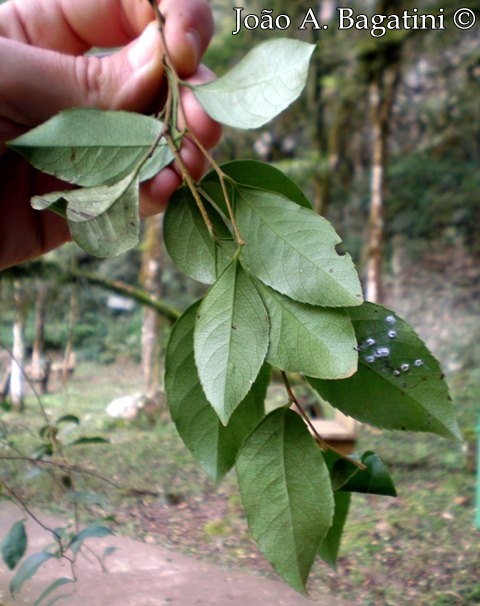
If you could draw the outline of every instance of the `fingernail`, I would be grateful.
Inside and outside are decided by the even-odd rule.
[[[136,70],[141,68],[148,64],[155,56],[159,51],[159,35],[158,28],[156,23],[150,23],[145,29],[139,38],[136,40],[128,51],[128,59],[134,70]]]

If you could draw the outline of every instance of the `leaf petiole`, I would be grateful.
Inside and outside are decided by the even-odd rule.
[[[185,126],[180,134],[180,139],[187,135],[197,147],[218,176],[236,240],[239,246],[244,246],[245,242],[240,233],[234,216],[233,209],[225,181],[227,177],[209,152],[188,126],[182,102],[180,96],[180,86],[190,86],[180,79],[173,65],[166,42],[164,31],[165,18],[154,0],[149,0],[155,14],[159,31],[165,50],[163,59],[168,82],[168,89],[164,112],[164,135],[181,171],[182,176],[192,193],[211,237],[214,238],[213,227],[197,189],[197,186],[191,177],[179,154],[180,145],[176,144],[178,140],[172,137],[172,132],[178,132],[177,127],[178,114],[181,114]]]
[[[238,245],[242,247],[245,245],[245,241],[241,235],[238,228],[234,214],[232,205],[227,188],[226,181],[234,182],[229,176],[225,174],[213,157],[209,152],[202,144],[191,130],[189,130],[189,136],[202,153],[218,176],[222,192],[231,222],[232,226]]]
[[[321,449],[324,451],[328,450],[334,453],[343,459],[347,460],[356,466],[361,470],[365,470],[366,466],[359,461],[349,457],[323,439],[318,432],[296,397],[285,372],[281,370],[281,375],[289,398],[289,402],[294,405],[298,412],[309,428],[312,433],[315,440]]]

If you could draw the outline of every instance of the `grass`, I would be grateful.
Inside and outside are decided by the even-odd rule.
[[[215,487],[198,467],[179,439],[172,423],[164,417],[152,427],[145,418],[128,424],[114,421],[106,416],[105,407],[115,397],[140,390],[141,373],[134,364],[103,366],[83,362],[66,388],[42,397],[43,406],[52,420],[67,414],[77,414],[81,424],[62,424],[58,436],[68,461],[99,475],[73,473],[71,479],[62,471],[34,467],[27,462],[4,461],[1,479],[32,507],[72,517],[72,493],[84,522],[109,514],[117,531],[202,557],[226,567],[243,567],[265,575],[274,575],[248,535],[234,474],[230,475],[219,487]],[[311,579],[311,593],[330,592],[363,605],[394,606],[410,605],[447,606],[480,604],[480,532],[473,525],[475,476],[465,471],[462,452],[459,446],[433,436],[383,433],[363,428],[358,450],[372,449],[384,458],[395,480],[399,494],[396,499],[355,495],[342,546],[338,568],[335,572],[321,562],[315,566]],[[29,397],[25,415],[3,412],[4,444],[1,455],[12,454],[5,446],[7,440],[17,451],[29,456],[42,444],[38,432],[45,422],[34,397]],[[462,404],[461,424],[471,426],[476,416],[471,404],[480,400],[479,376],[475,371],[451,378],[455,399]],[[82,436],[102,436],[110,443],[68,447],[69,443]]]
[[[57,438],[62,446],[62,453],[72,465],[77,465],[96,473],[98,477],[80,473],[73,474],[74,488],[78,491],[96,491],[104,493],[106,501],[113,510],[128,492],[156,491],[160,493],[182,490],[187,493],[184,477],[189,478],[187,483],[194,482],[201,473],[179,439],[172,423],[160,423],[153,427],[144,418],[132,423],[113,420],[105,413],[105,408],[113,398],[138,391],[141,384],[140,370],[134,365],[106,366],[100,368],[90,362],[80,366],[77,374],[68,384],[66,390],[42,396],[42,406],[52,422],[66,414],[77,415],[80,424],[60,424]],[[23,416],[12,412],[3,415],[3,422],[8,431],[8,441],[17,449],[27,456],[32,456],[42,443],[38,432],[45,422],[34,396],[27,399],[27,411]],[[15,465],[10,473],[16,484],[41,507],[52,506],[51,491],[60,489],[57,475],[47,468],[45,473],[29,473],[30,463],[26,462],[20,467]],[[98,436],[106,439],[109,444],[68,445],[79,438]],[[61,513],[65,505],[60,501],[54,505]],[[110,483],[117,485],[121,489],[115,489]],[[4,466],[4,473],[10,469]]]
[[[474,476],[464,471],[462,455],[458,448],[438,439],[425,436],[403,437],[391,435],[372,439],[369,435],[368,446],[381,454],[394,476],[399,496],[393,500],[356,495],[345,535],[337,580],[341,583],[340,576],[349,571],[354,577],[363,576],[362,581],[357,587],[351,586],[351,595],[365,604],[391,605],[402,604],[436,605],[445,604],[480,604],[479,564],[480,532],[474,528]]]

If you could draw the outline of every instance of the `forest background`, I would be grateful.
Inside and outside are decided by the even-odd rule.
[[[257,42],[285,35],[319,43],[312,62],[307,89],[299,101],[263,130],[226,132],[214,155],[219,162],[250,157],[273,163],[299,183],[317,210],[332,222],[359,268],[367,299],[388,305],[409,321],[442,363],[458,408],[460,424],[467,439],[474,439],[480,391],[480,268],[480,178],[478,167],[480,156],[480,37],[480,1],[471,1],[468,7],[478,19],[474,28],[462,30],[452,25],[453,14],[462,6],[457,2],[422,1],[419,12],[439,15],[442,7],[446,30],[388,30],[383,37],[374,37],[366,30],[339,31],[335,26],[337,7],[350,6],[356,13],[393,14],[411,13],[418,3],[380,0],[341,2],[322,0],[314,8],[321,24],[330,24],[329,29],[300,31],[294,26],[287,30],[244,29],[234,37],[236,3],[229,0],[212,0],[218,31],[204,61],[219,75],[235,63]],[[142,244],[134,251],[115,259],[97,260],[70,244],[34,262],[4,272],[0,277],[0,381],[10,368],[10,351],[22,367],[42,369],[47,359],[64,365],[66,375],[74,351],[77,365],[90,369],[128,364],[138,370],[134,383],[145,393],[155,393],[163,387],[162,356],[175,310],[183,310],[203,292],[203,287],[178,274],[162,245],[162,216],[144,221]],[[3,385],[6,416],[26,408],[25,420],[35,406],[27,385],[23,380],[17,393]],[[274,0],[268,4],[273,16],[286,13],[297,24],[311,7],[311,2]],[[472,581],[456,589],[457,601],[439,603],[480,603],[480,587]],[[465,516],[473,519],[473,477],[468,475],[460,492]],[[122,394],[117,387],[132,392],[127,384],[112,385],[97,406],[103,411],[109,399]],[[244,14],[260,14],[266,3],[252,0],[244,5]],[[464,467],[458,455],[447,454],[440,447],[448,468]]]

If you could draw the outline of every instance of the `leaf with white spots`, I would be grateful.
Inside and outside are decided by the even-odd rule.
[[[461,440],[461,435],[447,385],[439,363],[416,333],[406,322],[384,307],[366,302],[360,307],[348,309],[356,335],[359,353],[359,365],[357,373],[347,379],[332,381],[309,378],[311,384],[323,398],[346,414],[366,423],[386,429],[435,433],[445,437]]]

